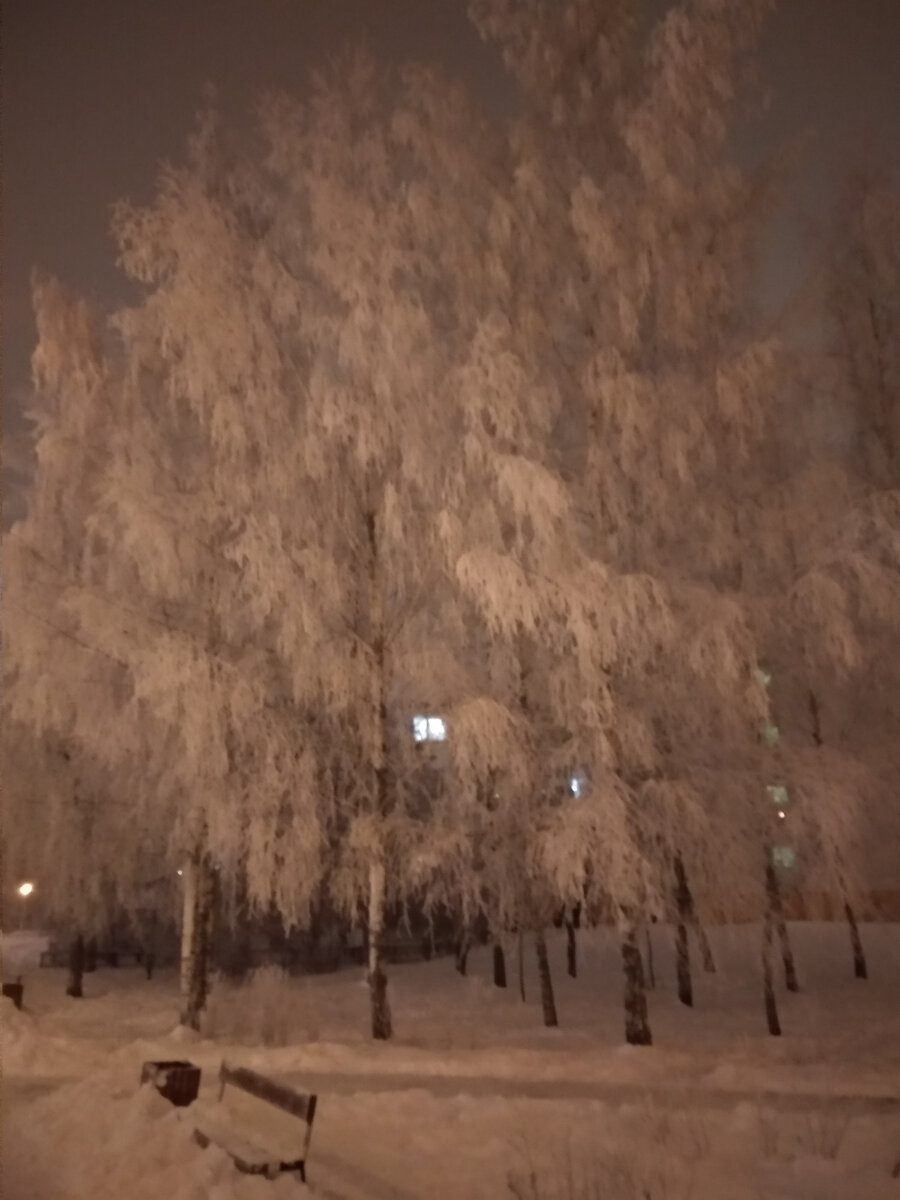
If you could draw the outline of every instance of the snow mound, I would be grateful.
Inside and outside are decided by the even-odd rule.
[[[44,1200],[58,1200],[91,1197],[102,1200],[126,1196],[131,1200],[229,1200],[253,1200],[297,1194],[297,1182],[287,1176],[274,1183],[240,1175],[227,1155],[213,1146],[204,1151],[194,1142],[192,1109],[175,1109],[152,1086],[129,1085],[112,1073],[91,1076],[56,1091],[10,1114],[5,1132],[4,1193],[13,1199],[40,1196]],[[65,1192],[60,1192],[57,1180],[65,1179]]]

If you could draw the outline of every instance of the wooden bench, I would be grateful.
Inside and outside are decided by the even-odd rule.
[[[240,1171],[273,1179],[283,1172],[296,1172],[305,1183],[305,1165],[318,1096],[301,1094],[286,1086],[246,1068],[230,1066],[223,1061],[220,1069],[218,1103],[201,1110],[194,1134],[195,1141],[204,1148],[212,1143],[227,1152]]]

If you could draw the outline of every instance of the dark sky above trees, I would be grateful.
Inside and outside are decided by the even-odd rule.
[[[310,70],[346,42],[361,39],[390,57],[434,57],[473,82],[492,101],[502,97],[497,64],[465,19],[463,0],[129,0],[6,0],[3,16],[3,380],[6,420],[16,425],[34,337],[27,278],[33,264],[52,271],[71,287],[103,306],[125,298],[107,231],[109,206],[117,197],[149,198],[159,160],[178,157],[206,82],[215,83],[226,111],[244,113],[257,93],[268,87],[301,88]],[[782,226],[783,245],[774,251],[771,278],[780,287],[826,213],[837,179],[847,168],[896,163],[900,146],[900,75],[895,66],[900,37],[899,0],[783,0],[766,39],[761,75],[773,94],[772,108],[757,132],[762,144],[811,134],[795,196],[794,217]]]

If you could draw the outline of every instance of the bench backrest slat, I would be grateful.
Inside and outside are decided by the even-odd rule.
[[[317,1096],[301,1094],[245,1067],[230,1067],[223,1062],[220,1071],[220,1084],[222,1089],[226,1084],[234,1086],[311,1124],[314,1116]]]

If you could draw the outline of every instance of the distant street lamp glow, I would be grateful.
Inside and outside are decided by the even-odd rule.
[[[20,895],[24,897],[31,895],[34,889],[34,885],[30,882],[22,882],[17,889]]]

